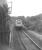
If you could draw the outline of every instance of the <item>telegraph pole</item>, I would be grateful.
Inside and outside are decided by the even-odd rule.
[[[8,14],[11,14],[12,10],[12,3],[14,2],[11,1],[7,3],[11,5],[7,7],[9,8],[9,10]]]

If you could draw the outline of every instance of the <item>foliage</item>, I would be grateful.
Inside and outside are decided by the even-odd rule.
[[[28,30],[32,30],[37,32],[42,33],[42,14],[40,14],[36,16],[33,16],[27,21],[28,25],[27,23]]]
[[[7,37],[9,33],[8,21],[10,18],[8,14],[8,9],[6,5],[3,5],[3,7],[0,6],[0,30],[1,42],[3,43],[4,41],[4,44],[7,40]]]

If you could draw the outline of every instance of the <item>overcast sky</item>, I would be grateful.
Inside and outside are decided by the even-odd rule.
[[[15,16],[26,16],[24,17],[28,16],[32,16],[42,13],[42,0],[11,0],[13,1],[12,8],[12,14],[10,15]],[[7,1],[12,1],[10,0],[9,0]]]

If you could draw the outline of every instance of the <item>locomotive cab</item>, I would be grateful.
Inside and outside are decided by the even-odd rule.
[[[17,27],[21,27],[23,24],[22,25],[22,21],[23,20],[19,19],[17,20],[16,20],[15,24]]]
[[[23,28],[23,24],[21,19],[17,19],[19,20],[16,20],[15,24],[15,28],[19,30],[21,30]]]

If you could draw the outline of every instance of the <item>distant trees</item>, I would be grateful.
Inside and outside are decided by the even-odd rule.
[[[42,33],[42,14],[38,14],[40,15],[30,17],[29,20],[27,17],[27,26],[28,30],[32,30],[37,32]]]

